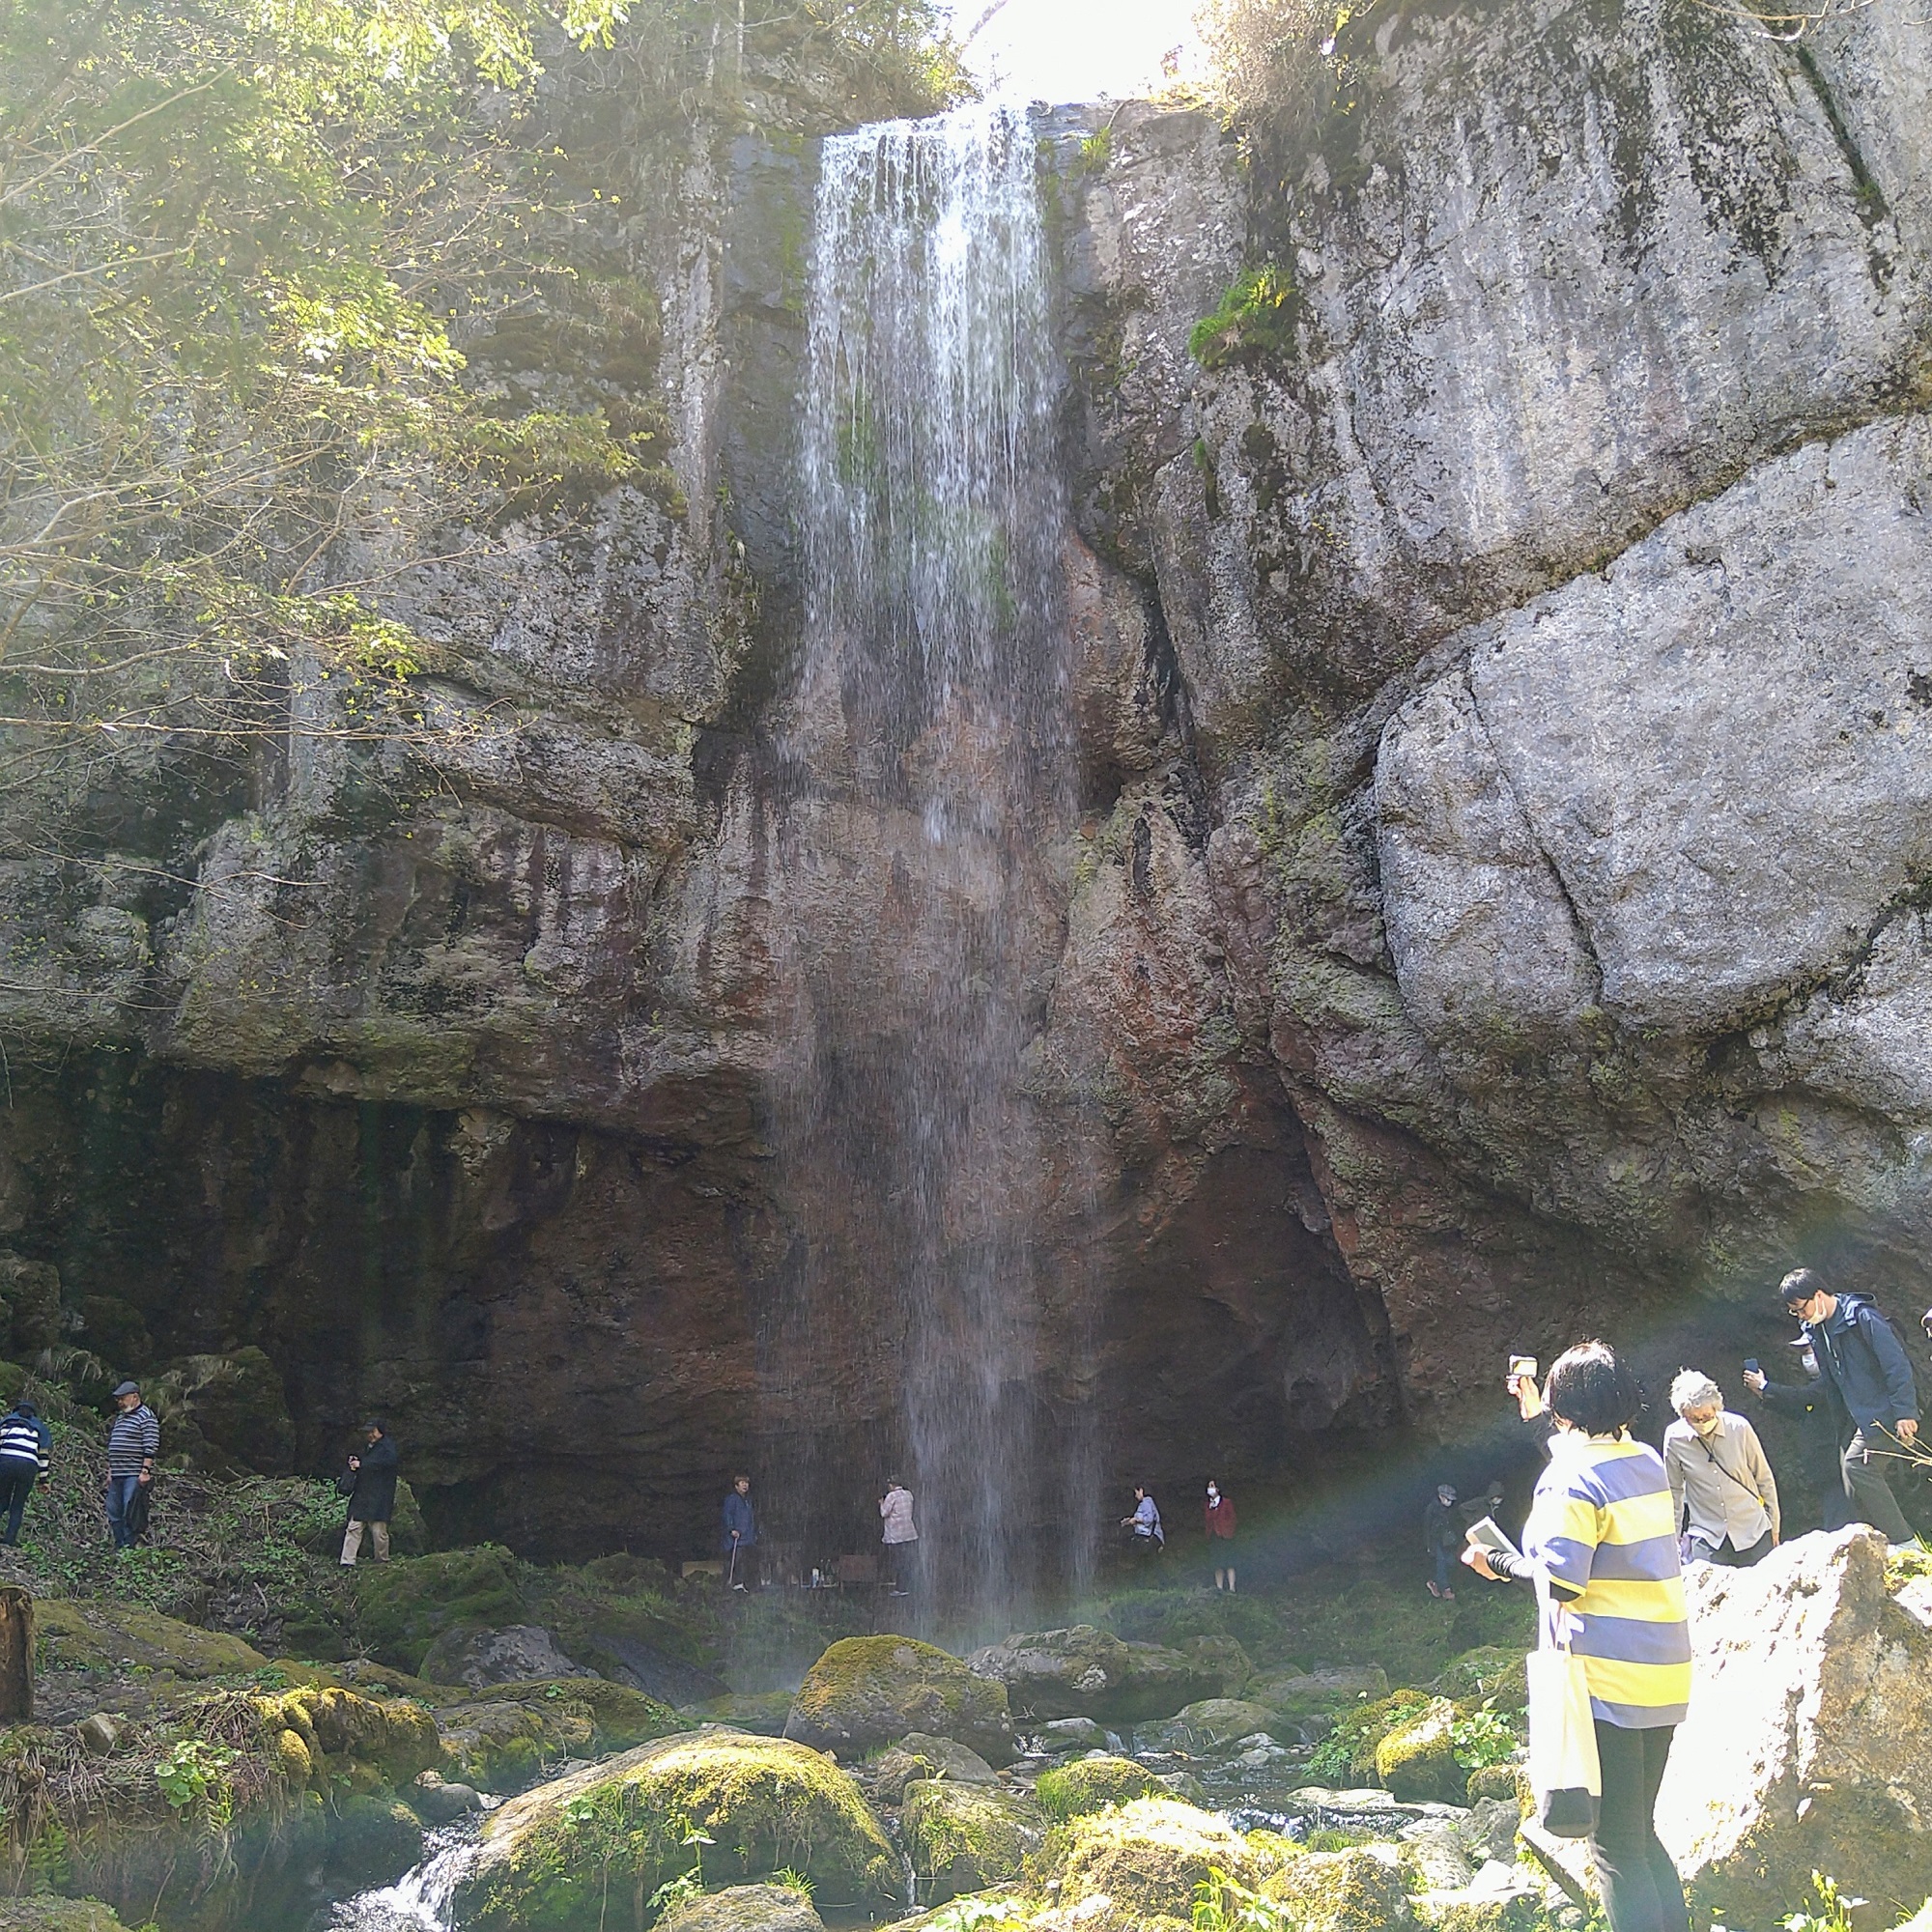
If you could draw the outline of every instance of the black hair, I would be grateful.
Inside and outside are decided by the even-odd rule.
[[[1544,1401],[1553,1413],[1590,1435],[1612,1435],[1630,1425],[1642,1407],[1642,1396],[1634,1376],[1614,1350],[1601,1340],[1590,1340],[1567,1350],[1551,1366],[1544,1389]]]
[[[1776,1289],[1777,1302],[1780,1312],[1787,1311],[1792,1304],[1808,1301],[1818,1293],[1831,1293],[1829,1286],[1817,1270],[1807,1267],[1800,1267],[1784,1276]]]

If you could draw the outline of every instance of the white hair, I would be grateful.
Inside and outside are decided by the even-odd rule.
[[[1701,1371],[1686,1369],[1678,1374],[1671,1386],[1670,1399],[1672,1406],[1680,1415],[1689,1409],[1701,1408],[1715,1404],[1721,1408],[1723,1402],[1723,1392],[1713,1379]]]

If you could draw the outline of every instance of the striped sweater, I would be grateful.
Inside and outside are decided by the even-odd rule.
[[[1593,1437],[1562,1432],[1551,1443],[1551,1460],[1538,1484],[1523,1537],[1524,1555],[1551,1581],[1541,1641],[1548,1648],[1567,1638],[1583,1662],[1595,1717],[1624,1729],[1674,1725],[1684,1719],[1691,1682],[1691,1654],[1682,1584],[1674,1503],[1663,1463],[1652,1448],[1628,1436]]]
[[[143,1403],[132,1409],[116,1415],[111,1425],[108,1441],[108,1472],[114,1478],[139,1476],[144,1463],[157,1455],[159,1439],[158,1422],[153,1410]]]

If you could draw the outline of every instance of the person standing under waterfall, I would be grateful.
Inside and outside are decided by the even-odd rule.
[[[1136,1485],[1134,1491],[1136,1501],[1133,1513],[1120,1521],[1127,1546],[1143,1562],[1164,1549],[1164,1532],[1156,1504],[1144,1485]]]
[[[1538,1483],[1519,1551],[1466,1547],[1462,1561],[1481,1576],[1533,1583],[1538,1588],[1542,1648],[1570,1650],[1583,1662],[1602,1775],[1597,1825],[1589,1843],[1610,1932],[1690,1932],[1679,1875],[1655,1831],[1655,1807],[1675,1732],[1689,1706],[1692,1662],[1670,1483],[1661,1456],[1629,1433],[1643,1404],[1634,1376],[1609,1346],[1595,1340],[1570,1349],[1551,1365],[1538,1404],[1553,1420],[1549,1461]]]
[[[905,1598],[913,1593],[918,1553],[919,1534],[914,1518],[914,1498],[897,1475],[889,1478],[886,1492],[879,1503],[886,1581],[891,1595]]]
[[[741,1472],[733,1477],[731,1490],[724,1496],[722,1507],[721,1548],[726,1559],[724,1578],[727,1589],[753,1591],[757,1588],[757,1529],[755,1513],[750,1499],[751,1480]]]
[[[1685,1562],[1703,1561],[1725,1567],[1750,1567],[1770,1552],[1782,1538],[1779,1503],[1775,1475],[1750,1421],[1724,1408],[1721,1389],[1705,1374],[1687,1368],[1674,1379],[1669,1398],[1679,1419],[1668,1425],[1663,1437],[1663,1459],[1670,1481]]]
[[[1223,1493],[1215,1481],[1209,1480],[1207,1486],[1205,1508],[1205,1524],[1210,1551],[1214,1562],[1214,1588],[1234,1593],[1236,1586],[1236,1514],[1231,1499]]]

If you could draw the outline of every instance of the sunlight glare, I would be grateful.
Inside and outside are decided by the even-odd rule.
[[[1006,0],[966,49],[969,64],[991,97],[1055,102],[1143,96],[1158,90],[1170,76],[1187,78],[1201,71],[1201,47],[1194,17],[1194,0]],[[964,38],[986,13],[992,0],[955,0],[952,12],[953,30]]]

